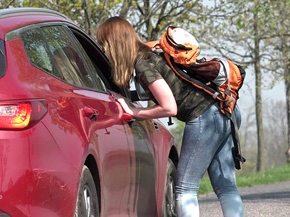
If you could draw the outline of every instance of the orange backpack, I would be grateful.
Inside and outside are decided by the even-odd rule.
[[[230,118],[231,122],[233,139],[235,146],[232,150],[233,152],[236,168],[240,170],[240,162],[245,162],[245,159],[241,155],[239,146],[238,129],[233,111],[238,97],[238,92],[242,85],[246,74],[245,70],[241,66],[234,63],[229,60],[219,58],[201,59],[197,59],[199,52],[199,45],[193,36],[185,30],[171,26],[169,26],[166,32],[161,37],[159,41],[152,41],[145,43],[154,51],[158,53],[162,53],[169,65],[178,76],[195,86],[205,91],[220,102],[220,109],[223,114]]]

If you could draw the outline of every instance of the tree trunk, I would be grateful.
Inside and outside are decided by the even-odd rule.
[[[287,116],[288,132],[288,149],[286,151],[286,160],[289,165],[290,163],[290,76],[290,60],[286,60],[284,64],[285,64],[284,75],[285,75],[285,79],[286,95],[286,102]],[[284,48],[283,50],[283,54],[285,52]]]
[[[288,132],[288,149],[286,151],[286,160],[289,165],[290,163],[290,84],[289,79],[287,76],[285,80],[286,92],[286,96],[287,116]],[[288,76],[289,74],[289,69],[288,71]]]
[[[256,170],[258,171],[262,171],[264,170],[265,160],[265,153],[264,148],[265,150],[264,137],[263,121],[262,116],[262,96],[261,92],[262,78],[261,74],[260,55],[259,35],[258,24],[258,12],[254,13],[254,30],[255,40],[254,38],[255,47],[254,51],[255,57],[255,61],[254,65],[255,65],[256,94],[256,113],[257,135],[258,145],[257,150],[257,165]],[[256,0],[255,3],[257,9],[257,4],[259,4]]]
[[[124,18],[125,19],[127,18],[128,12],[130,8],[130,7],[132,4],[132,0],[124,0],[122,6],[119,16]]]
[[[265,155],[264,148],[265,150],[264,139],[264,131],[263,127],[262,110],[262,106],[261,87],[261,74],[260,65],[258,61],[256,64],[255,62],[256,84],[256,112],[257,132],[258,147],[257,156],[257,171],[262,171],[264,170],[265,160]]]
[[[284,67],[284,77],[286,93],[286,99],[287,119],[287,126],[288,124],[287,133],[287,143],[288,147],[286,151],[286,161],[289,165],[290,163],[290,66],[289,51],[290,49],[288,45],[289,37],[285,34],[283,33],[288,33],[288,29],[286,25],[285,25],[280,34],[281,43],[282,47],[281,48],[283,60],[282,60]],[[287,22],[288,17],[287,14],[289,10],[289,6],[288,4],[288,8],[286,3],[282,3],[280,7],[280,13],[282,16],[281,24]]]
[[[82,2],[82,6],[84,10],[84,27],[86,32],[87,32],[90,36],[92,32],[91,31],[91,5],[89,1],[87,0],[83,0]]]

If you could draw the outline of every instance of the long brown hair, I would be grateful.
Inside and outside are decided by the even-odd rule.
[[[114,81],[120,86],[129,88],[129,84],[133,74],[135,65],[138,58],[148,58],[152,54],[151,49],[142,42],[131,25],[128,21],[120,17],[113,17],[106,20],[97,30],[97,37],[98,43],[102,46],[112,65],[113,70],[114,74]]]

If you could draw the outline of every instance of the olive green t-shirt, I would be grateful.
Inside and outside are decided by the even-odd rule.
[[[154,53],[152,57],[148,59],[139,59],[136,64],[135,67],[136,76],[145,91],[153,97],[148,88],[149,84],[154,81],[163,78],[167,83],[172,91],[176,101],[177,107],[177,113],[176,118],[182,121],[187,122],[197,117],[203,113],[212,105],[217,101],[204,91],[194,86],[188,82],[182,79],[174,72],[163,58],[159,55]],[[152,99],[156,102],[154,98]]]

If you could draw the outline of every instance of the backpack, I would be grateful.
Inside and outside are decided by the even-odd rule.
[[[217,58],[211,58],[207,59],[205,58],[197,59],[199,52],[199,46],[194,36],[183,29],[169,26],[166,32],[161,37],[159,41],[152,41],[145,43],[154,51],[162,54],[171,68],[179,77],[206,92],[219,101],[221,112],[231,120],[232,133],[234,144],[232,151],[236,168],[240,170],[240,162],[244,163],[247,160],[241,155],[240,146],[238,135],[238,129],[233,111],[239,97],[238,92],[242,86],[246,73],[242,66],[236,64],[227,59]]]

